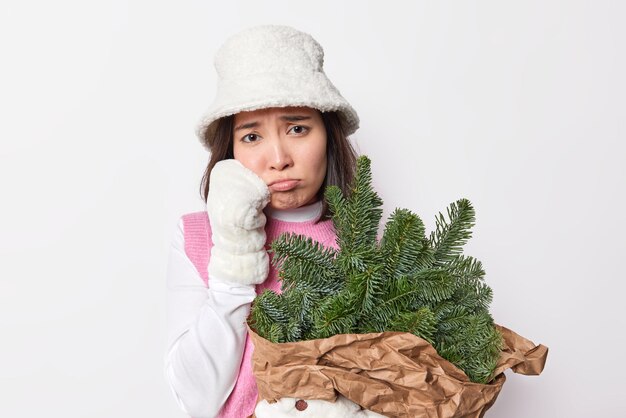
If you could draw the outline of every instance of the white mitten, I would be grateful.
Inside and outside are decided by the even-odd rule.
[[[256,418],[291,418],[291,417],[304,418],[384,418],[384,416],[368,410],[362,409],[359,405],[340,395],[334,403],[322,400],[304,400],[292,398],[281,398],[275,403],[270,404],[265,399],[256,405],[255,412]]]
[[[209,276],[215,279],[236,283],[251,285],[262,283],[267,277],[269,266],[269,257],[264,247],[266,239],[265,228],[266,217],[262,210],[270,202],[270,192],[264,181],[253,172],[234,159],[218,161],[211,171],[207,204],[207,211],[211,227],[213,245],[208,270]]]

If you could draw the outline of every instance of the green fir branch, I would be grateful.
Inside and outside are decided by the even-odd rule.
[[[390,215],[380,242],[380,247],[385,265],[385,273],[389,279],[395,279],[412,271],[422,266],[416,265],[416,261],[427,244],[424,234],[425,228],[421,219],[416,215],[405,209],[396,208],[394,212]]]
[[[325,248],[319,243],[310,238],[291,233],[283,233],[271,243],[268,253],[273,253],[272,264],[279,269],[279,277],[283,282],[283,290],[289,289],[293,287],[309,287],[318,292],[325,295],[331,294],[339,290],[341,286],[341,277],[334,261],[337,252],[332,248]]]
[[[471,237],[471,227],[474,225],[475,217],[474,209],[468,199],[461,199],[452,203],[447,207],[448,220],[440,213],[436,220],[436,230],[431,233],[430,238],[430,245],[434,250],[434,258],[439,265],[444,264],[452,260],[462,252],[462,247]]]
[[[502,345],[502,339],[488,311],[493,291],[484,281],[485,273],[481,263],[474,258],[462,254],[462,247],[470,237],[475,215],[470,202],[464,198],[452,203],[447,208],[447,219],[440,213],[436,220],[436,228],[427,239],[422,219],[406,209],[396,209],[388,218],[381,241],[377,243],[377,234],[382,212],[382,201],[372,187],[371,161],[362,155],[357,162],[357,173],[346,197],[338,186],[327,186],[325,193],[336,232],[338,249],[327,248],[307,237],[293,234],[283,234],[271,243],[272,262],[279,270],[282,291],[280,295],[268,290],[259,295],[253,303],[248,323],[262,336],[273,342],[297,341],[329,337],[336,334],[399,331],[412,333],[430,342],[440,355],[464,371],[473,382],[486,383],[492,378]]]

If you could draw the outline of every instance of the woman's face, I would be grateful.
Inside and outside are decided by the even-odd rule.
[[[239,113],[234,116],[233,133],[233,146],[234,158],[263,179],[270,189],[271,199],[268,206],[275,209],[292,209],[315,202],[317,194],[325,178],[327,166],[326,149],[327,136],[321,114],[318,110],[306,107],[274,107]]]

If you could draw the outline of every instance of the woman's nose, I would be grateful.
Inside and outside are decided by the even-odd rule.
[[[279,170],[283,170],[293,165],[293,160],[289,151],[282,142],[281,140],[276,140],[278,141],[274,141],[272,148],[272,154],[270,160],[270,164],[272,169]]]

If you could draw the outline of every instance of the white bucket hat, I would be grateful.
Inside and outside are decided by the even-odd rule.
[[[197,126],[196,134],[205,148],[210,149],[204,137],[211,137],[215,132],[218,118],[241,112],[271,107],[302,106],[315,108],[322,112],[337,111],[346,136],[355,132],[359,126],[359,118],[356,112],[327,77],[323,70],[324,52],[322,47],[311,35],[288,26],[278,25],[261,25],[249,28],[230,37],[217,51],[214,63],[218,77],[216,96],[212,104]]]

